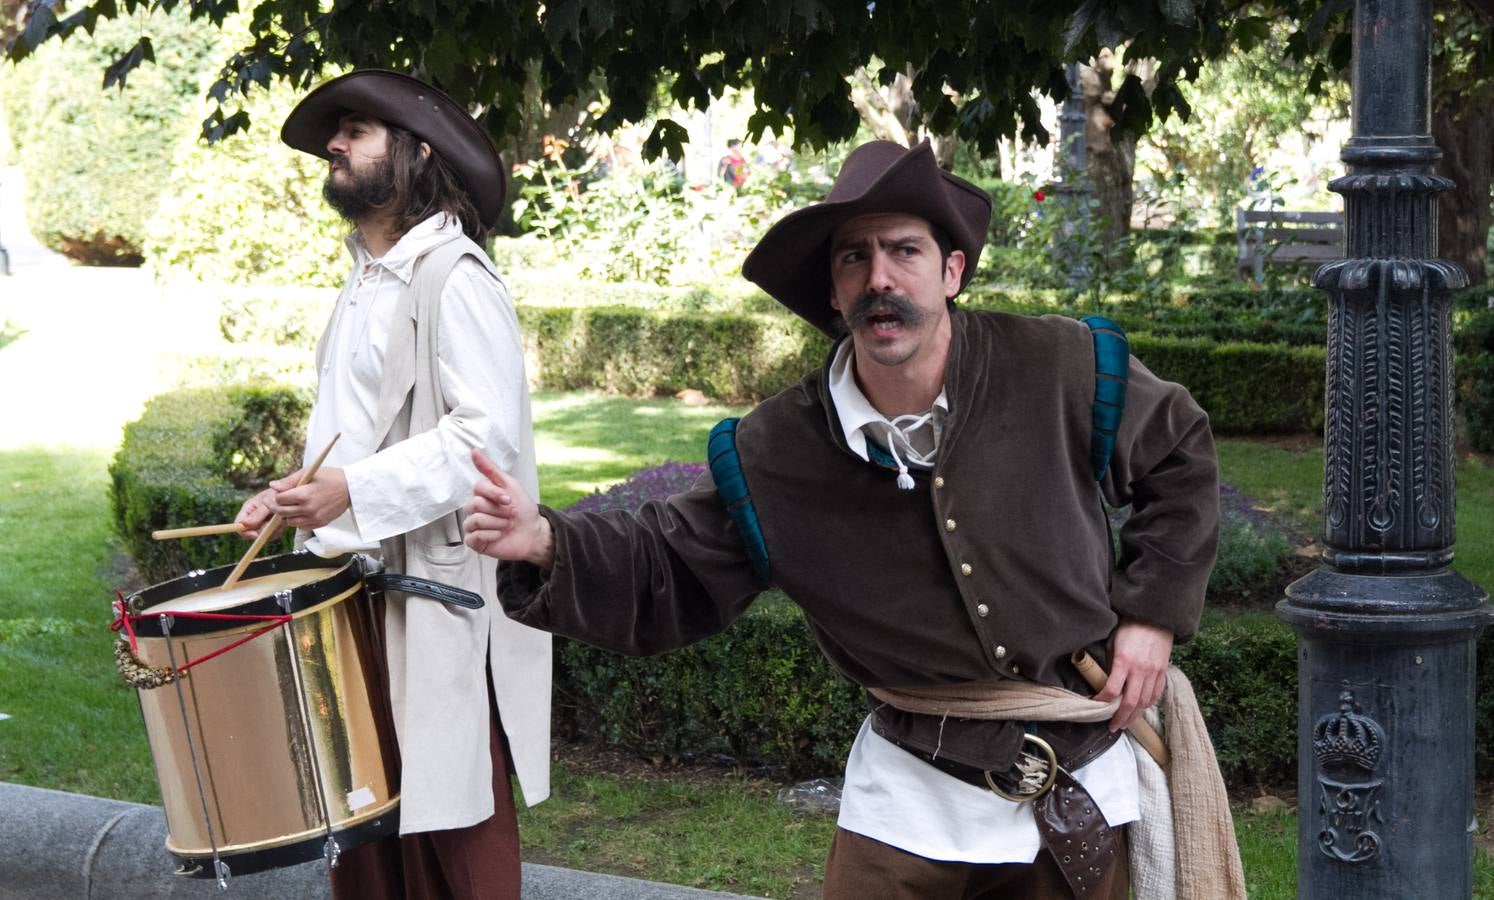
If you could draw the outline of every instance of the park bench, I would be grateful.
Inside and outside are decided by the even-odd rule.
[[[1265,265],[1303,267],[1320,265],[1344,256],[1343,214],[1335,212],[1309,212],[1274,209],[1264,210],[1237,209],[1236,219],[1239,249],[1237,267],[1240,276],[1263,280]]]

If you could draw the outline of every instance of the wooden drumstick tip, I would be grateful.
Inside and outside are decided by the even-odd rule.
[[[241,533],[247,529],[243,523],[234,522],[221,524],[158,530],[152,532],[152,539],[157,540],[165,540],[235,533]]]
[[[1137,718],[1127,729],[1138,741],[1159,766],[1166,767],[1170,761],[1170,754],[1163,739],[1144,718]],[[1093,691],[1098,692],[1103,689],[1109,677],[1104,669],[1098,665],[1086,651],[1078,650],[1071,657],[1071,661]]]

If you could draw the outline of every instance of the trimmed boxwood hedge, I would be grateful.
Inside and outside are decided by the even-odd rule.
[[[821,365],[829,344],[826,337],[801,320],[783,315],[716,313],[665,314],[627,307],[521,309],[531,379],[540,387],[559,389],[594,388],[625,394],[669,394],[691,387],[731,403],[752,403],[794,384],[807,372]],[[1160,377],[1185,384],[1209,413],[1214,431],[1221,434],[1295,432],[1321,429],[1325,350],[1321,348],[1263,344],[1235,344],[1137,333],[1130,336],[1134,353]]]
[[[275,477],[294,469],[294,456],[282,456],[270,448],[297,446],[309,405],[308,398],[292,387],[263,388],[199,388],[174,391],[152,398],[139,419],[125,426],[122,444],[109,468],[111,479],[110,494],[115,526],[144,579],[153,584],[178,576],[189,570],[233,563],[244,553],[245,542],[235,535],[155,542],[150,536],[153,530],[233,521],[245,497],[264,484],[254,482],[273,467]],[[289,531],[264,547],[263,555],[289,551],[292,541]],[[252,442],[245,423],[254,426]],[[230,472],[240,479],[238,487],[230,479]]]

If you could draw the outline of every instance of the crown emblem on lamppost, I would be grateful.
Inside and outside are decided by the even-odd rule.
[[[1318,812],[1322,826],[1318,836],[1318,847],[1326,855],[1343,863],[1361,863],[1378,856],[1381,840],[1373,827],[1384,822],[1379,810],[1379,793],[1384,781],[1373,777],[1381,762],[1386,743],[1382,726],[1362,713],[1352,691],[1345,690],[1339,694],[1339,713],[1320,718],[1313,730],[1312,751],[1318,765],[1319,803]]]
[[[1320,766],[1327,770],[1355,769],[1371,774],[1378,768],[1384,747],[1383,731],[1377,723],[1362,714],[1352,692],[1344,691],[1339,694],[1339,712],[1337,716],[1324,716],[1315,726],[1313,736],[1313,752]]]

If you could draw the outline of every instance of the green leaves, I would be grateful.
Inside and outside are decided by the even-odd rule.
[[[155,56],[151,38],[143,35],[134,45],[106,68],[102,86],[106,90],[115,85],[124,90],[129,73],[146,61],[154,62]]]
[[[58,28],[58,22],[50,2],[35,3],[31,8],[29,19],[25,28],[10,44],[7,50],[8,57],[13,61],[19,61],[35,50],[43,42],[54,34]]]
[[[684,127],[670,119],[662,119],[656,123],[645,142],[644,154],[647,159],[655,159],[667,153],[668,157],[677,162],[684,157],[684,146],[688,141],[688,132]]]

